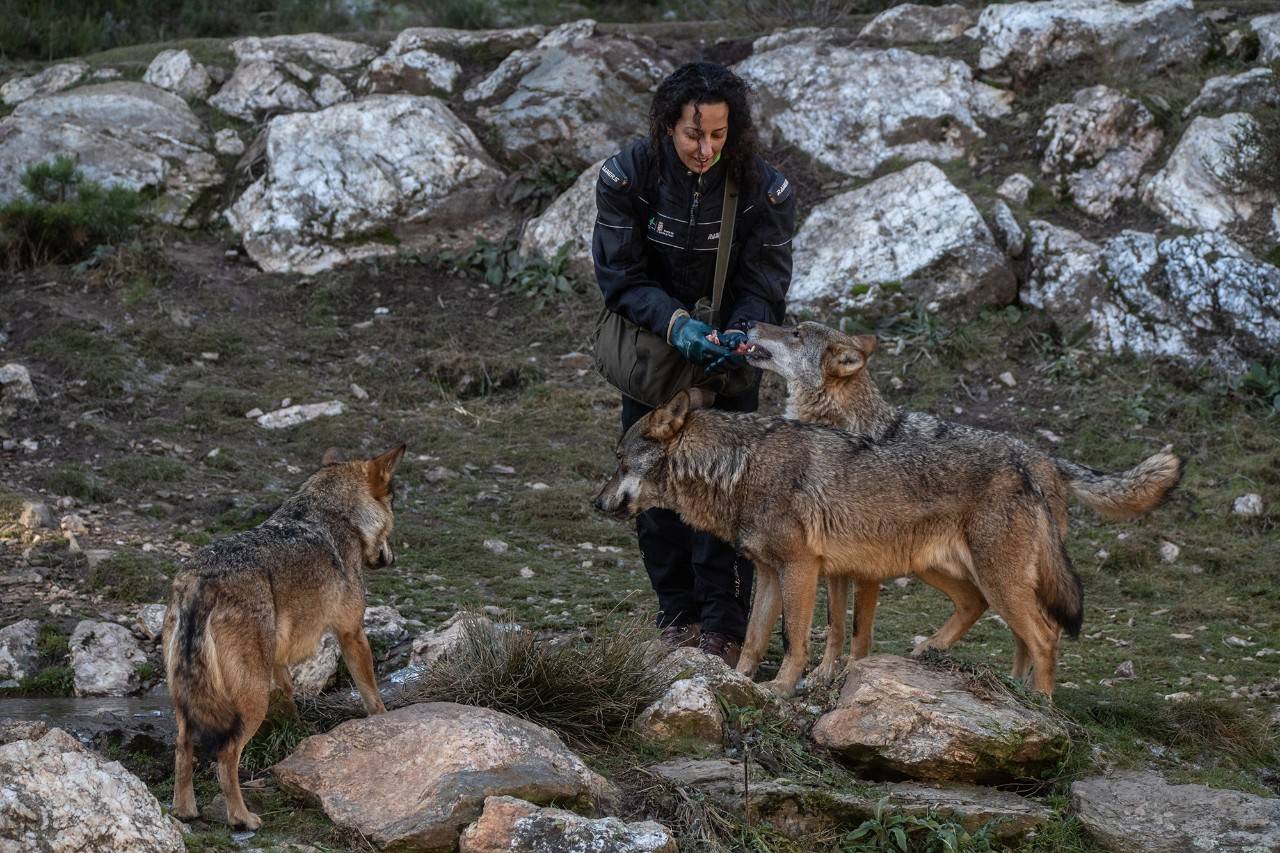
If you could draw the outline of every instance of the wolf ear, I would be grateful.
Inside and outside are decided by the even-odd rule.
[[[838,377],[849,377],[865,366],[865,354],[857,347],[843,346],[833,344],[828,348],[824,362],[825,371],[828,375]]]
[[[690,410],[690,394],[685,391],[680,391],[665,404],[648,415],[649,423],[644,432],[646,437],[664,442],[669,441],[673,438],[683,429],[687,415]]]
[[[344,461],[342,452],[337,447],[330,447],[324,451],[321,461],[321,466],[328,466],[342,463]]]
[[[402,444],[397,447],[365,463],[370,490],[373,495],[378,498],[384,497],[389,491],[393,473],[404,454],[407,446]]]
[[[875,352],[879,341],[875,335],[859,335],[854,338],[856,347],[862,352],[864,359],[868,357]]]

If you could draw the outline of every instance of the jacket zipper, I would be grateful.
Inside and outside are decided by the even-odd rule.
[[[702,174],[699,174],[696,187],[693,192],[690,206],[687,242],[686,251],[692,251],[694,242],[697,220],[697,214],[700,203],[702,179]]]

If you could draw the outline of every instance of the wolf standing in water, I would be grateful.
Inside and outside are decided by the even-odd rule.
[[[370,461],[339,462],[334,451],[326,453],[321,467],[261,525],[204,547],[175,578],[165,618],[162,643],[167,678],[178,722],[173,813],[182,820],[198,817],[192,778],[194,747],[213,753],[231,824],[238,829],[257,830],[262,821],[244,805],[237,776],[241,753],[266,716],[272,679],[290,702],[294,690],[287,667],[313,654],[324,632],[336,632],[344,659],[369,714],[385,712],[375,680],[371,650],[363,628],[365,568],[383,568],[394,562],[388,541],[393,527],[393,472],[406,448],[402,445]]]
[[[650,134],[607,160],[601,170],[596,193],[598,216],[591,249],[606,308],[665,341],[690,363],[707,369],[736,360],[732,348],[745,340],[744,326],[751,321],[781,322],[791,277],[791,242],[795,219],[795,194],[789,180],[758,156],[747,83],[722,66],[699,61],[679,68],[658,86],[650,111]],[[673,645],[695,645],[734,664],[745,629],[754,569],[728,543],[688,527],[670,510],[656,509],[637,518],[636,529],[645,566],[657,597],[664,639]],[[700,298],[711,297],[722,226],[726,177],[731,175],[739,189],[736,224],[730,248],[722,316],[729,318],[720,331],[689,315]],[[758,407],[758,373],[748,392],[716,398],[716,408],[749,413]],[[624,432],[651,409],[647,405],[623,395],[621,419]]]

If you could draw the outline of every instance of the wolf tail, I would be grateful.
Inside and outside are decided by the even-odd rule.
[[[1046,509],[1039,517],[1038,532],[1041,545],[1039,568],[1038,598],[1041,605],[1053,620],[1071,637],[1078,636],[1083,620],[1083,588],[1081,580],[1075,570],[1057,526],[1053,522],[1051,514]]]
[[[243,722],[229,692],[219,660],[216,635],[210,618],[216,606],[214,598],[207,590],[202,592],[197,578],[179,578],[175,583],[169,605],[173,625],[166,625],[163,649],[167,681],[176,713],[182,717],[195,747],[203,752],[216,754],[226,745],[239,737],[243,729]]]
[[[1167,446],[1130,469],[1119,473],[1105,473],[1059,458],[1054,458],[1056,468],[1077,498],[1104,518],[1112,520],[1130,520],[1141,516],[1161,505],[1180,480],[1183,472],[1183,460],[1171,452],[1171,446]]]

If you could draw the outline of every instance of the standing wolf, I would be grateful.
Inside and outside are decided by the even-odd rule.
[[[394,562],[388,541],[393,527],[393,473],[406,448],[402,445],[370,461],[338,462],[334,451],[326,452],[322,466],[261,525],[204,547],[174,579],[163,630],[163,648],[167,678],[177,720],[174,814],[184,820],[198,816],[192,780],[194,746],[214,754],[231,825],[238,829],[257,829],[262,821],[244,805],[237,776],[241,752],[266,717],[272,679],[291,702],[293,687],[287,667],[313,654],[324,632],[336,632],[343,656],[369,715],[386,711],[376,686],[371,650],[363,628],[365,567],[386,568]]]
[[[1035,689],[1052,694],[1059,633],[1078,634],[1082,619],[1082,588],[1072,567],[1046,494],[1017,457],[996,455],[980,444],[941,448],[928,441],[883,442],[849,432],[783,418],[759,418],[690,408],[689,394],[683,392],[633,425],[619,443],[617,471],[595,499],[597,509],[624,519],[656,506],[676,510],[685,522],[733,544],[756,563],[760,578],[737,671],[751,675],[762,659],[773,624],[785,610],[786,652],[776,679],[766,686],[790,696],[807,662],[808,638],[820,574],[870,581],[927,571],[972,585],[1009,625],[1032,668]]]
[[[787,418],[845,429],[882,444],[908,447],[924,443],[940,451],[970,448],[985,452],[991,459],[1004,458],[1021,467],[1045,496],[1060,534],[1065,537],[1067,526],[1067,499],[1071,494],[1107,520],[1132,520],[1159,506],[1181,479],[1182,461],[1165,448],[1126,472],[1107,474],[1044,453],[1009,435],[945,421],[924,413],[903,411],[883,400],[865,364],[876,348],[876,338],[867,335],[851,336],[811,321],[787,328],[758,323],[749,330],[745,354],[751,363],[781,375],[787,382]],[[975,585],[932,568],[916,574],[952,598],[957,610],[936,633],[917,647],[916,653],[929,648],[945,649],[964,636],[987,608],[987,601]],[[829,581],[830,626],[823,661],[813,675],[816,681],[837,676],[843,644],[847,580],[833,577]],[[851,656],[856,659],[869,654],[880,581],[867,579],[856,586]],[[1014,674],[1025,674],[1025,650],[1019,641],[1015,655]]]

